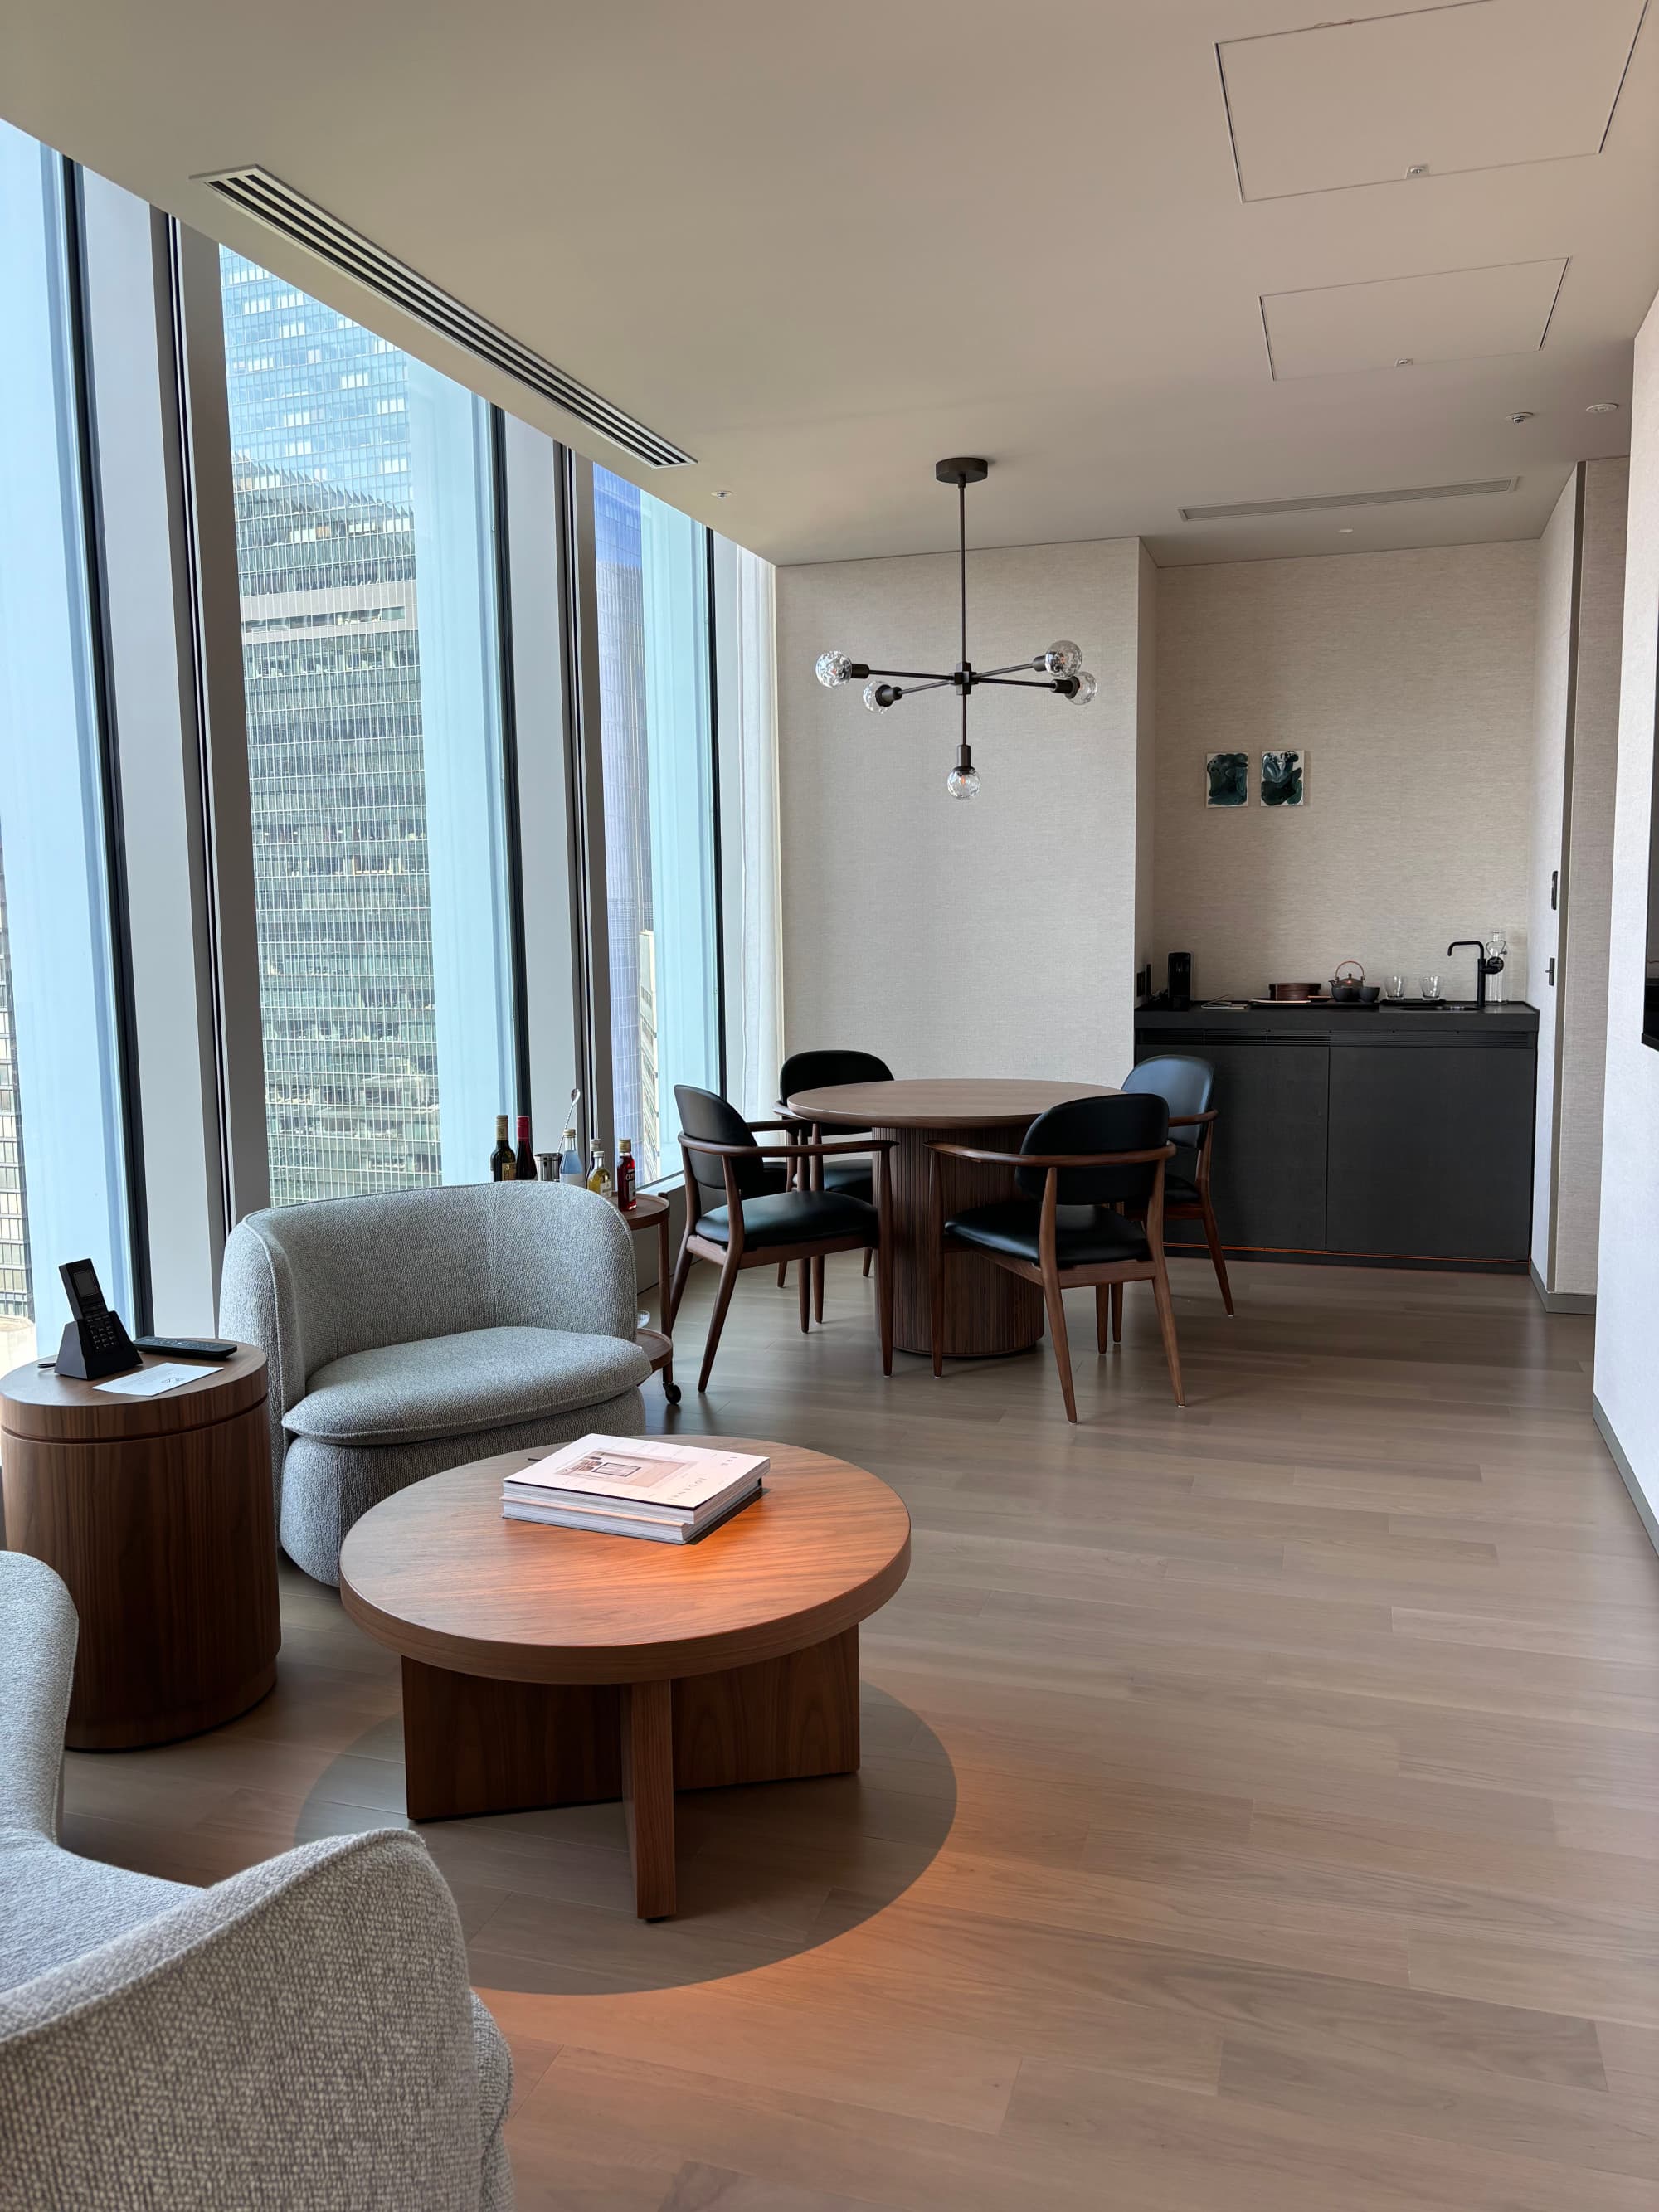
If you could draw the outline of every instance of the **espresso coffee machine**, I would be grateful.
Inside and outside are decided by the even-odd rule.
[[[1193,956],[1188,952],[1171,952],[1168,958],[1168,1003],[1170,1012],[1186,1012],[1191,1008],[1193,987]]]

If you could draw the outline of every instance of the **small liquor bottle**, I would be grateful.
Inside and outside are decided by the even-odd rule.
[[[585,1187],[586,1179],[582,1168],[580,1152],[578,1149],[575,1127],[568,1127],[564,1133],[558,1180],[562,1183],[577,1187]]]
[[[625,1138],[620,1140],[616,1196],[618,1207],[625,1211],[633,1210],[636,1203],[636,1171],[630,1139]]]
[[[592,1147],[591,1170],[586,1179],[587,1189],[605,1197],[610,1197],[612,1189],[611,1178],[605,1164],[603,1147],[596,1143]]]
[[[517,1146],[514,1164],[515,1181],[531,1181],[538,1179],[535,1157],[532,1148],[530,1115],[520,1115],[517,1118]]]
[[[508,1116],[503,1114],[495,1116],[495,1145],[489,1161],[492,1180],[514,1179],[514,1156],[512,1146],[508,1142]]]

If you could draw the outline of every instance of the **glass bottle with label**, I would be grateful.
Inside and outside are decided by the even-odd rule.
[[[498,1181],[514,1179],[514,1153],[508,1139],[508,1115],[502,1114],[495,1116],[495,1143],[489,1162],[492,1180]]]
[[[616,1193],[617,1206],[623,1211],[633,1210],[636,1203],[636,1170],[630,1139],[620,1139]]]
[[[586,1186],[589,1190],[605,1197],[611,1196],[612,1187],[611,1178],[605,1163],[603,1146],[596,1143],[592,1146],[591,1170],[586,1179]]]
[[[578,1148],[575,1127],[570,1126],[564,1133],[561,1155],[559,1179],[562,1183],[585,1188],[586,1180]]]

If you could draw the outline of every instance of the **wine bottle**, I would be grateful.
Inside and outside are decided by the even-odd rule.
[[[502,1113],[495,1117],[495,1145],[489,1161],[492,1180],[513,1179],[514,1161],[514,1151],[508,1141],[509,1116]]]
[[[563,1139],[559,1179],[562,1183],[575,1187],[585,1187],[586,1179],[582,1167],[574,1126],[567,1127]]]
[[[611,1191],[611,1179],[605,1163],[603,1147],[596,1142],[592,1146],[591,1170],[586,1179],[586,1186],[589,1190],[603,1197],[610,1197]]]
[[[514,1180],[529,1182],[538,1179],[537,1165],[531,1141],[531,1121],[529,1115],[521,1114],[517,1118],[517,1147],[514,1164]]]
[[[630,1139],[625,1138],[620,1140],[618,1162],[617,1172],[617,1202],[620,1210],[633,1210],[636,1203],[636,1171]]]

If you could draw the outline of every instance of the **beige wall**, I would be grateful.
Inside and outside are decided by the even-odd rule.
[[[1531,882],[1530,969],[1540,1018],[1532,1265],[1550,1295],[1588,1301],[1596,1287],[1614,805],[1616,782],[1628,461],[1617,459],[1583,464],[1569,481],[1540,544],[1534,702],[1534,821]],[[1559,877],[1559,903],[1551,908],[1552,875]],[[1558,961],[1555,982],[1547,977],[1550,957]]]
[[[1532,1232],[1532,1264],[1545,1290],[1553,1291],[1551,1252],[1556,1152],[1555,1075],[1561,990],[1549,980],[1549,961],[1559,955],[1559,908],[1551,908],[1551,877],[1563,866],[1564,811],[1577,540],[1578,476],[1576,471],[1563,490],[1539,545],[1532,773],[1534,815],[1528,927],[1529,994],[1540,1012]]]
[[[951,668],[958,656],[956,556],[925,556],[781,568],[777,574],[779,757],[786,1050],[836,1046],[876,1051],[902,1075],[1029,1075],[1112,1082],[1132,1063],[1142,549],[1132,540],[969,553],[969,652],[979,666],[1010,663],[1064,635],[1078,640],[1101,690],[1087,709],[1036,691],[981,690],[969,704],[970,737],[984,787],[972,802],[946,796],[960,713],[952,691],[909,697],[880,717],[865,711],[854,685],[828,691],[813,678],[816,655],[837,646],[878,666]]]
[[[1585,463],[1581,545],[1576,690],[1571,756],[1566,939],[1557,977],[1562,988],[1554,1265],[1551,1288],[1569,1293],[1594,1294],[1597,1273],[1614,822],[1618,766],[1620,675],[1629,463],[1618,459]]]
[[[1537,545],[1530,542],[1170,568],[1158,574],[1155,894],[1158,981],[1169,949],[1193,950],[1200,993],[1255,995],[1271,981],[1325,981],[1342,957],[1360,959],[1370,981],[1439,971],[1451,996],[1473,993],[1473,954],[1446,960],[1448,941],[1504,927],[1511,935],[1510,995],[1527,996],[1525,944],[1532,804],[1531,742]],[[1260,751],[1292,745],[1308,753],[1307,805],[1299,811],[1263,809],[1257,797]],[[1236,811],[1204,806],[1204,755],[1235,748],[1253,755],[1249,805]]]
[[[1596,1401],[1656,1539],[1659,1541],[1659,1401],[1653,1386],[1656,1316],[1659,1316],[1659,1053],[1641,1042],[1651,803],[1655,769],[1656,629],[1659,625],[1659,305],[1655,305],[1636,340],[1613,877],[1595,1363]]]

